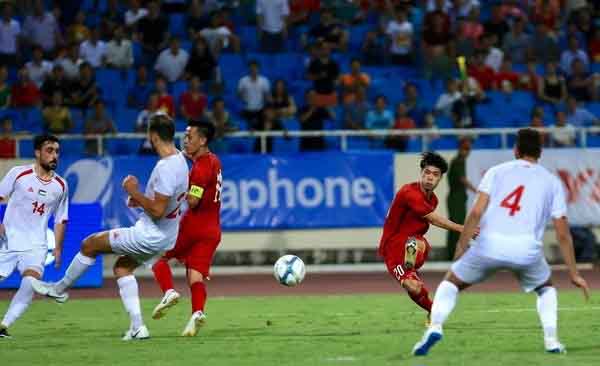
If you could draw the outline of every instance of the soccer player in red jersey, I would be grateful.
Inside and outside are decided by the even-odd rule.
[[[430,246],[424,236],[427,232],[430,224],[449,230],[462,232],[463,226],[453,222],[435,212],[438,202],[438,197],[433,192],[448,169],[448,164],[442,156],[432,152],[422,154],[420,181],[403,185],[396,195],[388,212],[384,225],[383,232],[379,247],[379,255],[383,257],[388,271],[400,284],[407,292],[413,301],[428,312],[428,318],[431,311],[432,302],[429,297],[428,291],[418,273],[418,269],[423,265],[427,258]]]
[[[204,310],[207,294],[204,280],[209,278],[209,272],[213,257],[221,238],[220,215],[220,206],[222,181],[221,164],[217,156],[209,150],[208,145],[214,136],[216,130],[212,124],[202,121],[190,121],[185,133],[184,142],[184,148],[187,156],[193,160],[193,165],[190,172],[189,181],[190,186],[187,195],[188,208],[181,221],[176,245],[154,264],[153,269],[155,278],[164,294],[163,298],[153,311],[152,318],[158,319],[164,316],[169,308],[177,304],[180,294],[174,289],[172,273],[168,263],[170,259],[175,258],[186,267],[187,280],[191,290],[192,306],[192,316],[182,334],[184,336],[195,336],[206,320]]]

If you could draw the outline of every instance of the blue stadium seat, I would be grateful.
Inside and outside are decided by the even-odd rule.
[[[139,150],[140,146],[143,144],[143,140],[135,139],[107,139],[105,145],[106,150],[104,154],[115,155],[125,155],[136,154]]]
[[[473,149],[501,149],[501,137],[498,135],[481,135],[474,141],[472,145]]]
[[[187,92],[188,88],[187,82],[183,81],[176,81],[170,85],[171,87],[171,95],[173,96],[176,106],[179,106],[181,94],[182,95],[186,90]]]
[[[222,79],[224,80],[225,84],[226,91],[236,91],[238,80],[247,73],[247,66],[245,62],[240,55],[236,54],[222,54],[219,59],[219,65],[221,72]]]
[[[136,109],[126,108],[120,108],[114,119],[116,127],[119,132],[134,132],[137,118],[140,112]]]
[[[408,140],[408,143],[406,147],[406,152],[419,152],[423,151],[422,137],[416,137]]]
[[[588,135],[587,138],[587,147],[593,147],[600,148],[600,135]]]
[[[185,15],[183,14],[174,13],[169,16],[169,30],[172,36],[180,38],[187,38],[186,23]]]
[[[366,35],[370,28],[368,25],[359,25],[355,26],[350,27],[349,47],[350,52],[358,53],[360,51],[361,47]]]
[[[430,141],[429,145],[429,149],[434,151],[441,150],[456,150],[458,147],[458,141],[456,137],[452,136],[443,136],[441,137]]]
[[[276,137],[273,139],[272,152],[275,153],[284,153],[288,154],[293,153],[297,153],[301,150],[299,148],[300,146],[300,139],[297,137],[292,137],[286,138],[280,137]]]
[[[256,52],[259,48],[259,44],[257,34],[256,27],[252,26],[243,26],[239,28],[239,34],[240,40],[246,52]]]

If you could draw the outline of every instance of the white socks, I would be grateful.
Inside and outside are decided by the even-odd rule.
[[[130,330],[138,330],[143,324],[139,295],[138,284],[133,274],[119,278],[117,281],[121,298],[125,308],[130,317],[131,323]]]
[[[72,286],[87,270],[91,266],[95,264],[96,260],[97,259],[88,257],[79,252],[74,258],[67,269],[64,276],[60,281],[56,283],[55,288],[58,293],[62,293]]]
[[[545,339],[557,339],[557,310],[558,306],[557,301],[557,290],[553,287],[543,287],[537,291],[538,296],[537,299],[537,309],[543,330]]]
[[[34,292],[31,283],[33,277],[29,276],[23,277],[19,288],[12,299],[7,312],[2,320],[1,324],[8,327],[22,315],[31,303],[34,295]]]
[[[455,305],[458,292],[458,288],[451,282],[445,280],[440,283],[436,291],[433,302],[431,316],[431,327],[441,327],[452,311]]]

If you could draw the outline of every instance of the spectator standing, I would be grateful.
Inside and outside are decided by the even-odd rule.
[[[160,4],[156,1],[151,1],[148,5],[148,15],[139,20],[137,27],[142,48],[143,54],[143,59],[147,66],[153,65],[154,64],[159,53],[167,47],[168,37],[168,22],[162,15],[160,12]]]
[[[368,112],[366,119],[365,126],[367,129],[371,129],[375,130],[380,129],[391,129],[394,124],[394,117],[391,111],[387,109],[387,101],[384,95],[378,95],[375,100],[375,108]]]
[[[563,51],[561,55],[560,65],[561,71],[567,75],[567,76],[571,75],[573,62],[574,60],[578,60],[582,62],[585,72],[589,67],[589,58],[587,54],[583,49],[579,47],[579,42],[576,36],[570,36],[568,42],[568,49]]]
[[[213,13],[208,27],[203,29],[198,34],[207,41],[213,55],[218,58],[222,50],[230,48],[236,52],[240,52],[240,42],[238,37],[234,35],[230,29],[223,24],[223,15],[221,11]]]
[[[41,92],[34,82],[30,78],[27,69],[24,67],[19,70],[19,79],[17,83],[12,86],[12,91],[11,102],[14,107],[19,108],[41,107]]]
[[[539,80],[538,94],[538,98],[542,101],[550,104],[556,107],[560,107],[566,100],[567,96],[567,87],[565,79],[557,73],[556,66],[554,63],[550,62],[546,64],[545,76]]]
[[[175,118],[175,105],[173,97],[168,93],[167,85],[167,81],[162,76],[157,76],[155,83],[155,88],[158,95],[158,109],[159,111],[169,115],[171,118]]]
[[[154,88],[152,84],[149,82],[148,77],[147,69],[144,65],[140,65],[137,69],[135,85],[129,89],[128,94],[128,106],[132,108],[144,108],[147,104],[150,95]]]
[[[111,118],[106,114],[105,107],[102,101],[96,101],[93,112],[86,121],[84,128],[84,134],[89,135],[104,135],[117,133],[117,130]],[[98,151],[98,141],[95,137],[91,139],[86,139],[85,146],[86,153],[93,155],[96,155]]]
[[[218,152],[225,153],[229,151],[229,146],[226,140],[223,138],[225,134],[237,131],[239,128],[232,118],[230,113],[226,109],[224,100],[221,98],[215,98],[212,103],[212,110],[205,112],[205,118],[215,126],[215,137],[211,144],[211,150]]]
[[[65,78],[64,74],[64,70],[62,66],[56,63],[53,68],[52,73],[45,81],[41,89],[43,100],[45,105],[51,105],[53,102],[53,97],[56,92],[60,92],[61,96],[68,95],[71,91],[71,82]]]
[[[412,46],[414,29],[411,23],[407,19],[407,14],[405,8],[398,8],[394,10],[394,19],[389,22],[386,28],[386,33],[390,40],[390,48],[389,50],[392,63],[398,65],[408,65],[412,64]]]
[[[118,25],[114,30],[113,35],[113,39],[109,41],[106,47],[106,65],[107,67],[125,70],[131,69],[134,63],[133,48],[130,40],[124,38],[124,30],[122,26]]]
[[[532,55],[530,47],[531,41],[531,37],[527,34],[524,31],[526,23],[525,19],[519,17],[515,21],[510,32],[505,35],[502,45],[503,50],[506,56],[510,58],[514,62],[520,64],[525,64]]]
[[[85,13],[82,11],[78,11],[73,24],[71,24],[67,30],[67,37],[69,43],[78,45],[89,38],[91,33],[89,28],[85,25],[86,17]]]
[[[204,114],[207,104],[207,97],[201,92],[201,83],[198,77],[192,77],[189,82],[188,90],[181,95],[180,100],[180,114],[187,120],[196,120],[201,118]]]
[[[87,63],[82,63],[80,67],[80,76],[78,80],[72,84],[71,92],[67,100],[67,104],[73,107],[81,109],[84,114],[86,113],[88,109],[93,107],[99,98],[99,91],[95,80],[93,68]]]
[[[11,118],[3,117],[0,123],[0,159],[12,159],[16,158],[16,145],[17,143],[14,137],[15,134],[12,127],[12,122]]]
[[[393,126],[393,130],[405,130],[416,129],[416,125],[414,120],[408,116],[408,111],[405,104],[399,102],[396,109],[394,125]],[[411,137],[409,136],[395,135],[391,135],[386,138],[385,143],[386,147],[399,151],[406,151],[407,144]]]
[[[434,108],[435,113],[449,118],[452,117],[453,106],[455,102],[459,101],[461,99],[462,95],[461,91],[459,90],[458,83],[455,79],[449,79],[446,83],[446,91],[439,96]]]
[[[510,27],[504,18],[502,11],[502,4],[499,3],[492,6],[490,20],[484,24],[485,33],[494,34],[497,40],[501,45],[503,43],[505,35],[510,31]]]
[[[285,41],[287,37],[287,18],[290,14],[290,11],[287,0],[256,0],[256,6],[257,22],[262,52],[273,53],[281,52],[285,50]]]
[[[12,4],[4,2],[2,12],[2,18],[0,21],[0,64],[8,65],[13,67],[17,65],[19,57],[19,38],[21,34],[21,27],[19,22],[13,18],[13,13]]]
[[[63,104],[63,98],[60,91],[55,91],[52,97],[52,104],[44,108],[42,112],[43,121],[45,130],[50,133],[57,134],[68,133],[73,127],[73,123],[69,109]]]
[[[330,49],[328,43],[324,42],[320,42],[317,47],[317,52],[318,58],[312,60],[309,65],[308,72],[308,79],[313,80],[313,88],[316,94],[316,99],[314,102],[323,107],[331,107],[337,105],[338,101],[336,89],[336,84],[340,73],[339,66],[330,56]]]
[[[567,80],[567,89],[569,94],[576,98],[577,102],[587,102],[596,100],[597,94],[598,77],[597,74],[591,74],[586,71],[586,65],[579,59],[577,58],[572,61],[572,71]]]
[[[180,48],[179,41],[177,38],[173,38],[169,43],[169,47],[161,52],[155,64],[155,70],[165,77],[167,81],[172,82],[178,81],[180,79],[184,76],[184,72],[188,63],[189,55],[186,51]]]
[[[216,69],[218,65],[216,60],[207,44],[206,40],[202,37],[196,37],[189,61],[186,68],[187,77],[198,77],[201,82],[213,82],[216,78]]]
[[[566,115],[567,123],[574,126],[579,127],[585,127],[596,126],[600,125],[600,120],[598,116],[595,116],[583,106],[578,104],[577,100],[571,96],[567,100],[567,110]]]
[[[366,99],[366,93],[364,88],[357,89],[355,98],[344,102],[342,110],[342,119],[344,128],[349,129],[355,129],[359,130],[365,128],[365,121],[370,108],[369,104]]]
[[[52,71],[53,65],[51,62],[44,60],[43,56],[44,56],[42,48],[38,46],[34,46],[32,53],[32,60],[26,63],[25,66],[27,69],[30,77],[32,81],[36,84],[38,88],[41,88],[43,84]]]
[[[257,130],[266,132],[273,131],[279,131],[284,130],[283,124],[282,124],[280,119],[276,117],[275,111],[271,105],[267,104],[262,110],[257,125]],[[273,137],[266,137],[266,153],[271,153],[273,150]],[[261,143],[261,139],[257,138],[254,144],[254,152],[262,152]]]
[[[103,66],[105,62],[106,58],[106,43],[100,39],[100,32],[98,28],[93,28],[90,32],[89,38],[81,43],[79,53],[81,57],[84,61],[88,63],[94,68],[98,68]]]
[[[62,42],[62,38],[57,20],[51,12],[45,12],[43,0],[36,0],[33,13],[32,15],[26,17],[23,28],[24,34],[28,41],[33,45],[41,46],[46,54],[46,58],[52,58],[57,46]]]
[[[125,23],[128,28],[135,31],[137,27],[138,22],[142,19],[148,15],[148,9],[140,7],[140,0],[129,0],[130,8],[125,13]]]
[[[347,46],[349,35],[342,25],[335,20],[332,10],[327,8],[321,10],[320,18],[320,22],[309,30],[309,36],[318,42],[325,42],[328,46],[328,48],[343,52],[347,49]]]
[[[333,119],[333,117],[329,110],[319,105],[316,100],[318,96],[316,92],[310,90],[305,93],[305,99],[306,105],[301,108],[299,112],[299,118],[301,130],[320,131],[324,128],[325,121]],[[302,137],[300,143],[300,151],[318,151],[326,149],[324,137],[318,136],[320,137]]]
[[[259,65],[257,61],[250,61],[249,66],[249,75],[242,77],[239,81],[237,89],[238,95],[244,104],[242,115],[246,120],[251,129],[255,129],[261,114],[262,109],[271,100],[271,86],[269,80],[265,77],[259,74]]]
[[[79,76],[79,71],[80,65],[84,62],[79,56],[79,46],[76,44],[71,44],[67,49],[67,53],[62,55],[56,60],[56,64],[61,65],[64,71],[64,74],[67,79],[71,81],[76,81]]]

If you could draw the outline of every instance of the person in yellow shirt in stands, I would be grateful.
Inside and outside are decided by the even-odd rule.
[[[45,130],[51,133],[56,134],[68,133],[73,127],[73,121],[69,109],[64,106],[62,92],[57,91],[53,94],[52,103],[50,106],[44,108],[42,112],[43,121]]]

